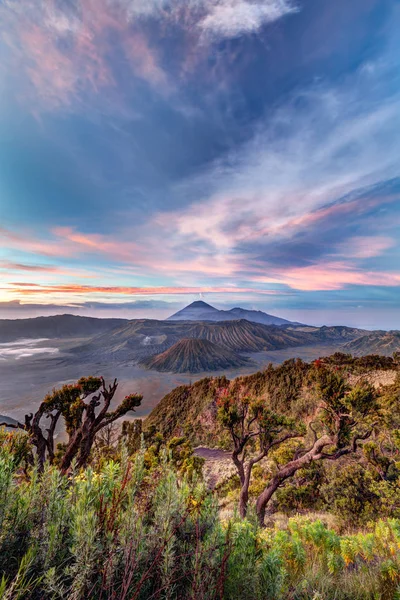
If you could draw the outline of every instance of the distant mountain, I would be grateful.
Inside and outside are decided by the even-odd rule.
[[[186,372],[191,373],[208,372],[218,370],[228,369],[245,365],[248,361],[231,351],[215,344],[205,339],[182,339],[166,351],[155,356],[144,359],[141,364],[147,368],[163,372],[185,373]]]
[[[208,304],[203,301],[195,301],[181,310],[167,318],[167,320],[212,320],[212,321],[216,320],[215,317],[220,311]]]
[[[355,356],[362,356],[370,354],[377,354],[386,356],[390,356],[395,352],[400,352],[400,331],[375,331],[347,343],[343,347],[343,351],[351,354]]]
[[[198,339],[207,340],[234,352],[257,352],[267,350],[274,350],[305,345],[313,345],[321,343],[313,329],[311,332],[275,326],[269,326],[244,320],[218,322],[162,321],[141,319],[130,321],[115,329],[106,332],[93,338],[86,343],[74,349],[75,358],[79,360],[110,360],[123,362],[134,361],[163,352],[181,340],[186,339]]]
[[[11,342],[23,338],[57,338],[80,337],[92,336],[115,328],[128,322],[126,319],[111,318],[103,319],[65,314],[53,316],[11,320],[0,320],[0,343]]]
[[[0,424],[6,424],[3,426],[13,425],[15,425],[19,422],[14,419],[13,418],[2,415],[0,415]]]
[[[202,301],[196,301],[169,317],[168,320],[179,321],[211,321],[215,322],[245,319],[249,321],[266,325],[275,325],[279,326],[293,324],[289,321],[260,311],[243,309],[238,307],[230,310],[219,310],[212,306]]]
[[[317,339],[322,343],[331,341],[344,343],[350,340],[350,341],[365,335],[366,331],[361,329],[353,328],[345,326],[323,326],[318,328],[310,328],[308,329],[298,328],[294,330],[299,331],[313,331],[313,334],[316,340]]]

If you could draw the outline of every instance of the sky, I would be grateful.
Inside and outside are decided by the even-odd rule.
[[[314,324],[338,324],[387,329],[400,328],[400,8],[399,0],[157,0],[0,0],[0,319],[66,312],[99,316],[164,317],[199,297],[221,308],[243,306]]]

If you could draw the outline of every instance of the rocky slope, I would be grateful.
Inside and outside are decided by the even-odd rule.
[[[363,336],[349,342],[343,347],[343,351],[350,353],[357,356],[362,356],[368,353],[378,354],[386,356],[391,356],[395,352],[400,352],[400,331],[375,331]]]
[[[142,360],[141,364],[147,368],[163,372],[186,373],[199,373],[232,368],[241,366],[246,364],[247,360],[227,349],[217,345],[206,339],[182,339],[165,352]]]

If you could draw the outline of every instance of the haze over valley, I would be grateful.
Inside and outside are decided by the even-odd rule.
[[[226,375],[230,378],[264,369],[269,363],[278,364],[295,356],[308,361],[340,351],[361,355],[373,353],[391,355],[400,349],[400,336],[398,332],[372,332],[346,327],[317,327],[289,322],[261,311],[253,312],[237,308],[227,313],[241,318],[234,320],[227,320],[225,311],[219,311],[202,301],[197,301],[165,320],[143,319],[135,320],[90,318],[68,315],[21,320],[0,320],[0,413],[19,419],[36,405],[53,387],[79,379],[82,374],[101,375],[108,379],[117,377],[120,383],[114,402],[120,401],[128,391],[137,391],[145,397],[136,414],[144,417],[174,387],[192,382],[209,375]]]

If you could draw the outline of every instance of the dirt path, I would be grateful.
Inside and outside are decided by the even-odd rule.
[[[218,483],[231,477],[236,471],[231,457],[231,453],[217,448],[199,447],[194,449],[194,453],[205,460],[203,471],[204,477],[207,484],[210,489],[215,489]]]
[[[215,460],[219,461],[229,459],[231,458],[231,454],[228,452],[220,449],[214,448],[216,449],[205,447],[198,447],[194,449],[195,456],[196,455],[203,458],[207,461]]]

